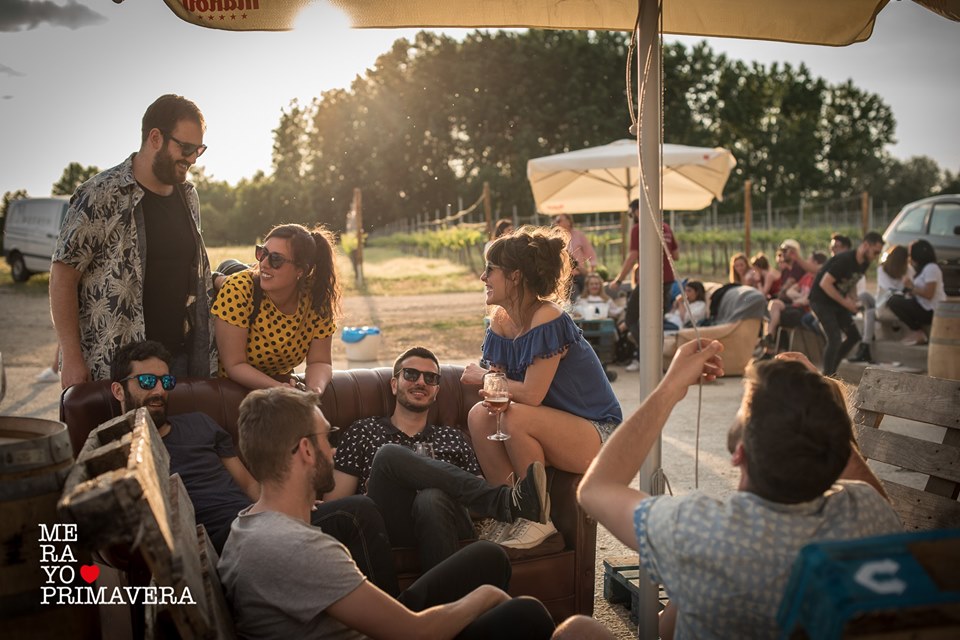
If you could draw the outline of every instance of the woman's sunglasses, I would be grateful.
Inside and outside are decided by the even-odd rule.
[[[425,384],[432,386],[436,386],[440,384],[441,377],[439,373],[427,372],[412,368],[402,368],[401,371],[404,380],[411,382],[415,382],[422,376]]]
[[[288,262],[294,264],[296,262],[276,252],[269,252],[264,245],[255,245],[255,256],[258,263],[266,259],[270,267],[274,269],[278,269]]]
[[[176,377],[171,374],[162,375],[150,374],[138,374],[140,375],[131,376],[123,379],[122,382],[136,379],[141,389],[148,391],[154,389],[159,378],[163,390],[170,391],[176,386]]]

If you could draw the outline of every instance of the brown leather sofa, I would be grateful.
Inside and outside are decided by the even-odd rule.
[[[547,544],[512,556],[513,575],[510,590],[512,595],[531,595],[543,601],[555,619],[560,620],[576,613],[591,615],[593,610],[595,565],[596,523],[582,511],[576,501],[576,489],[581,476],[550,469],[551,518],[563,538],[563,546]],[[332,425],[344,428],[360,418],[393,414],[394,398],[390,386],[391,368],[337,370],[322,399],[322,410]],[[223,379],[180,380],[169,396],[168,412],[174,414],[195,411],[206,413],[229,432],[236,443],[238,407],[248,390],[231,381]],[[61,420],[67,424],[75,454],[80,450],[90,431],[101,423],[120,414],[119,404],[113,399],[107,382],[93,382],[73,386],[62,393],[60,408]],[[457,426],[468,435],[466,423],[469,410],[479,399],[477,386],[460,384],[461,366],[443,365],[438,402],[430,409],[429,422]],[[395,549],[401,585],[409,584],[419,573],[415,552],[410,549]]]

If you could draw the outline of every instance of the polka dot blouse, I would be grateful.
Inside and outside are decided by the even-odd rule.
[[[246,351],[247,363],[269,376],[287,375],[305,359],[312,340],[331,336],[337,329],[331,318],[321,318],[312,308],[312,296],[309,291],[301,295],[297,311],[290,315],[281,312],[265,293],[262,298],[259,312],[253,326],[249,327],[249,318],[253,311],[253,274],[249,271],[243,271],[228,278],[219,292],[211,311],[212,315],[234,326],[248,329]],[[219,376],[228,377],[221,363]]]

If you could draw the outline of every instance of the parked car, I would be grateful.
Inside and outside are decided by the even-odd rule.
[[[952,194],[929,197],[906,205],[892,221],[883,235],[885,241],[888,245],[897,244],[907,246],[916,239],[928,240],[934,248],[938,262],[943,272],[945,290],[948,296],[960,296],[960,194]]]
[[[25,282],[31,275],[49,271],[52,257],[69,201],[68,197],[48,197],[46,198],[25,198],[12,201],[8,208],[4,230],[3,253],[10,267],[13,279],[17,282]]]

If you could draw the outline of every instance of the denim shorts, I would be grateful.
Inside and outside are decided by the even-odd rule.
[[[619,426],[620,422],[610,422],[590,421],[597,431],[601,439],[601,444],[605,443],[609,438],[615,429]]]

